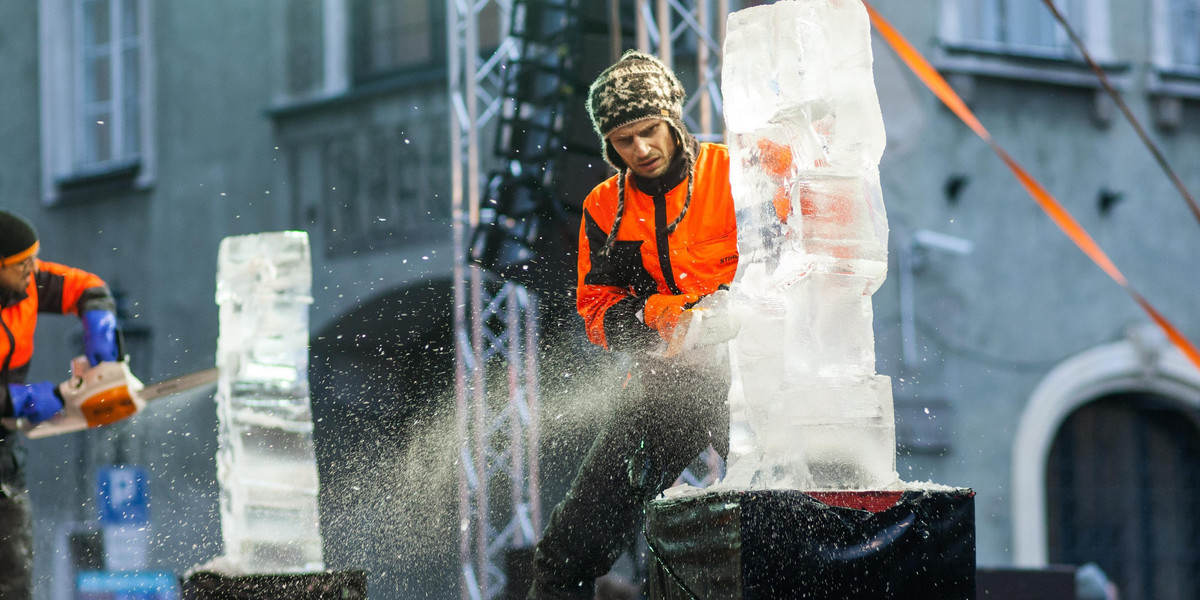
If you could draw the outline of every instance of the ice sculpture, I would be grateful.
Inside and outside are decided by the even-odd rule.
[[[322,570],[323,564],[318,526],[317,492],[318,484],[308,386],[308,312],[311,299],[311,260],[308,239],[304,232],[274,232],[224,238],[219,248],[217,294],[220,323],[216,361],[221,373],[218,388],[219,441],[217,471],[221,492],[220,503],[225,552],[223,570],[241,573],[280,573]]]
[[[723,61],[722,90],[731,161],[731,181],[738,222],[739,267],[733,291],[742,327],[730,346],[735,375],[730,400],[734,424],[729,465],[723,485],[740,488],[843,489],[882,489],[899,484],[895,469],[895,434],[890,378],[875,373],[871,296],[885,280],[887,265],[887,227],[877,166],[885,144],[883,123],[873,80],[868,16],[860,0],[794,0],[741,10],[729,16]]]

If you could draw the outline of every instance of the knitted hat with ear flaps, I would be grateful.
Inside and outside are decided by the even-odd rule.
[[[32,225],[24,219],[6,211],[0,211],[0,262],[5,262],[9,258],[23,253],[31,249],[38,241],[38,237]]]
[[[604,159],[620,172],[628,167],[605,138],[613,131],[626,125],[650,118],[663,118],[674,130],[683,150],[690,154],[691,146],[682,115],[685,91],[677,77],[656,57],[630,49],[615,63],[602,72],[590,86],[587,103],[587,110],[604,149]]]
[[[667,226],[667,233],[672,233],[685,216],[690,205],[693,185],[692,169],[695,161],[693,137],[688,133],[682,117],[683,104],[686,94],[678,78],[661,62],[653,56],[629,49],[618,61],[602,72],[590,86],[586,108],[602,144],[604,159],[618,171],[618,204],[615,220],[600,254],[607,256],[614,243],[624,214],[626,180],[628,166],[608,141],[607,136],[620,127],[651,118],[663,119],[672,129],[676,137],[678,151],[683,153],[686,160],[687,193],[680,214]]]

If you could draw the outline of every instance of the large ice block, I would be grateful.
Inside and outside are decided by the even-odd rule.
[[[886,140],[873,78],[868,15],[859,0],[792,0],[739,11],[729,16],[723,61],[722,86],[727,135],[731,154],[731,182],[738,222],[739,266],[733,290],[742,329],[731,345],[735,380],[730,397],[733,420],[731,455],[724,485],[737,488],[880,489],[896,485],[894,422],[890,379],[875,373],[871,296],[885,280],[887,265],[887,226],[877,166]]]
[[[308,383],[308,314],[311,298],[311,259],[307,235],[302,232],[274,232],[224,238],[219,248],[217,294],[220,322],[216,362],[221,372],[217,394],[219,422],[218,477],[221,491],[220,504],[225,553],[220,569],[245,574],[316,571],[323,568],[317,509],[318,484]]]

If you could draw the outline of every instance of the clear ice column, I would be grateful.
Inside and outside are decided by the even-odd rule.
[[[221,373],[216,399],[219,421],[217,468],[226,566],[241,573],[279,573],[323,570],[317,506],[318,483],[308,383],[308,312],[311,300],[311,260],[308,239],[304,232],[273,232],[224,238],[219,248],[217,294],[220,322],[216,361]]]
[[[731,403],[735,434],[742,433],[750,440],[733,446],[727,480],[728,485],[806,489],[875,489],[896,484],[894,426],[890,379],[875,373],[871,297],[887,275],[887,223],[877,169],[886,138],[873,80],[869,24],[862,2],[842,0],[796,0],[740,10],[729,17],[722,70],[722,92],[731,159],[730,177],[738,223],[739,266],[733,290],[742,307],[741,330],[731,346],[736,378]]]

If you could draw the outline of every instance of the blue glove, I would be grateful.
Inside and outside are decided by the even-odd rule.
[[[116,317],[112,311],[97,309],[84,312],[82,319],[84,332],[83,337],[86,356],[92,367],[103,361],[117,361],[119,357],[116,333]]]
[[[14,416],[18,418],[23,418],[32,423],[39,423],[52,417],[63,409],[63,401],[59,393],[57,386],[47,381],[31,384],[9,384],[8,388]]]

